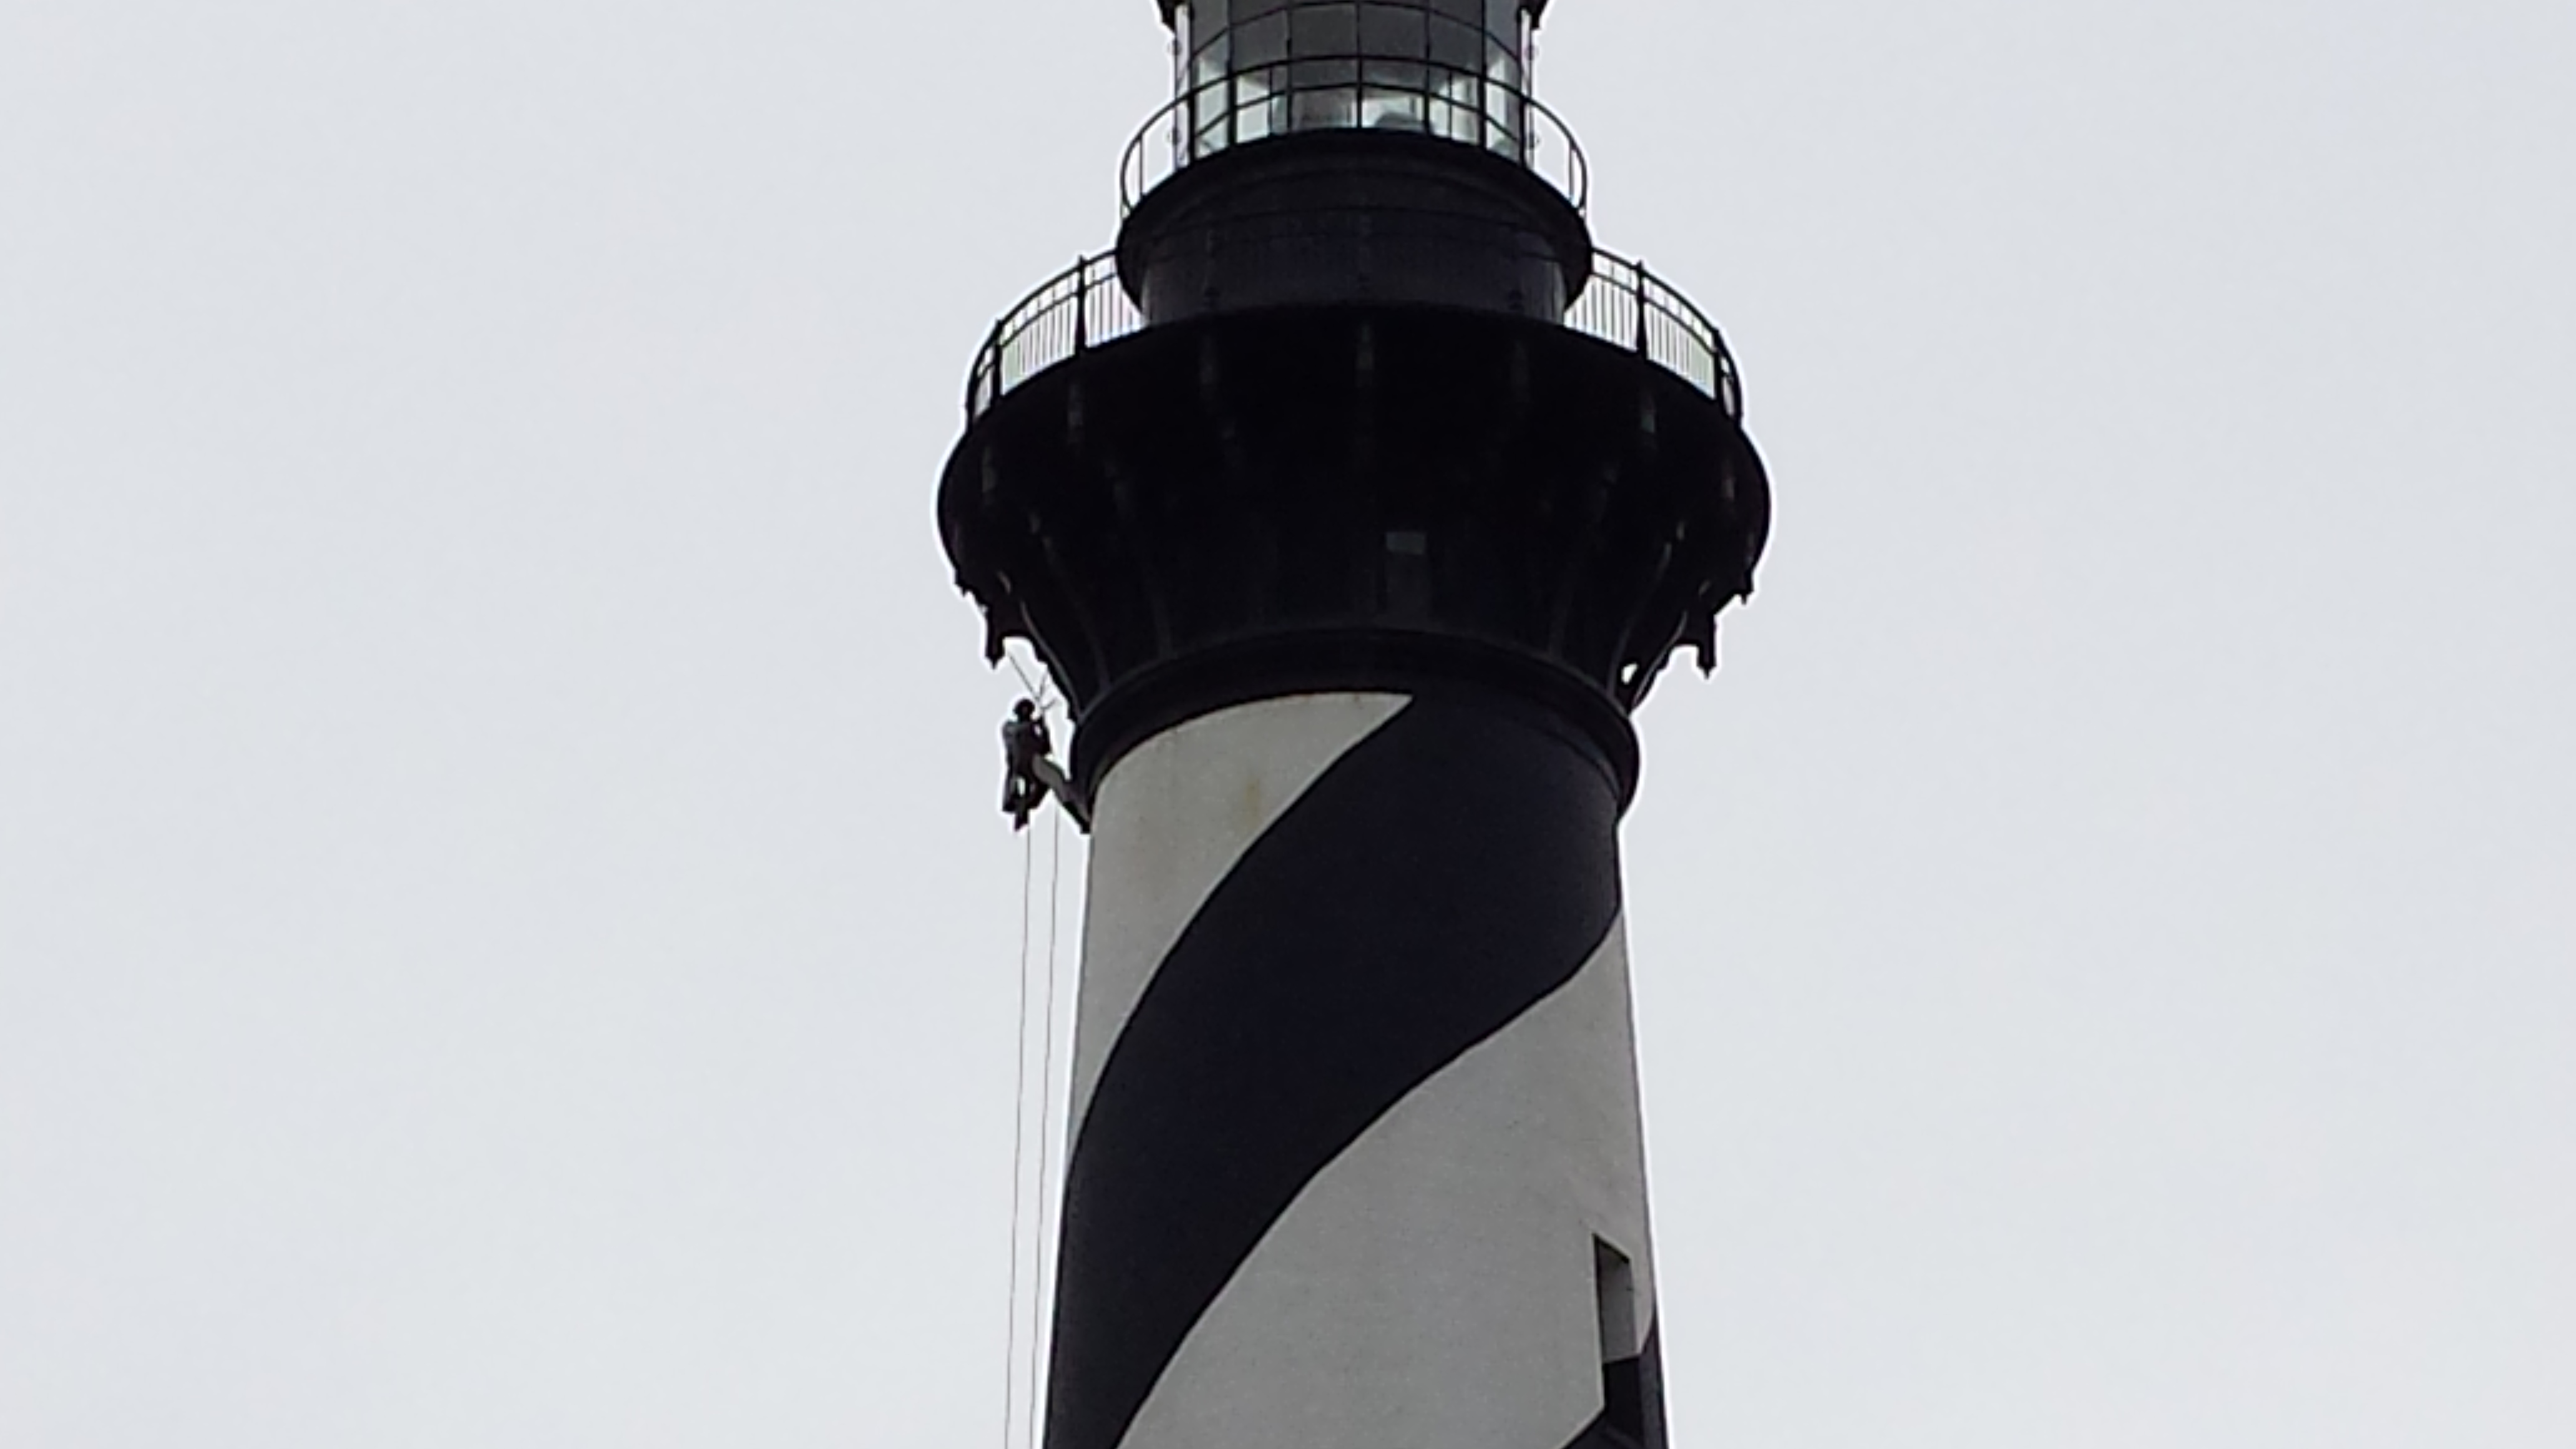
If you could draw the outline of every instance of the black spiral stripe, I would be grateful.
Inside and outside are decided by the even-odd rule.
[[[1643,1449],[1668,1449],[1668,1428],[1659,1322],[1650,1325],[1643,1347],[1640,1363],[1640,1378],[1643,1391],[1642,1414],[1644,1437]]]
[[[1047,1449],[1115,1449],[1193,1327],[1302,1188],[1414,1089],[1573,980],[1612,930],[1619,907],[1616,848],[1619,793],[1599,756],[1541,719],[1477,699],[1420,698],[1340,759],[1257,841],[1211,895],[1164,961],[1107,1060],[1069,1163]]]

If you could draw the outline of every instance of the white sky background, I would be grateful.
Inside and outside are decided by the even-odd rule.
[[[950,584],[929,515],[969,356],[997,311],[1113,230],[1117,150],[1166,91],[1160,29],[1148,1],[17,0],[0,8],[0,1444],[28,1449],[644,1449],[998,1444],[1019,850],[994,813],[995,727],[1011,696]],[[2576,1441],[2576,403],[2576,9],[2542,0],[1561,2],[1540,81],[1593,153],[1603,242],[1648,257],[1727,324],[1782,503],[1762,598],[1729,622],[1723,680],[1671,679],[1645,716],[1650,778],[1629,842],[1678,1445],[1693,1449],[2560,1446]]]

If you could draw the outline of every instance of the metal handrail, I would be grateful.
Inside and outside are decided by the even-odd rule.
[[[1144,329],[1147,321],[1120,284],[1114,252],[1082,259],[1037,289],[996,324],[971,368],[965,403],[969,425],[981,419],[1002,397],[1044,371]],[[1681,378],[1721,404],[1731,419],[1742,421],[1743,399],[1738,369],[1718,329],[1696,306],[1640,263],[1596,251],[1592,279],[1561,320],[1568,329],[1629,350]]]
[[[1389,130],[1428,135],[1472,145],[1517,162],[1547,181],[1580,211],[1588,207],[1589,165],[1570,127],[1534,96],[1478,72],[1428,61],[1343,58],[1285,63],[1195,86],[1157,112],[1132,139],[1121,164],[1122,202],[1131,211],[1146,194],[1191,164],[1237,146],[1285,135],[1335,130]]]
[[[1037,289],[996,324],[970,372],[966,409],[970,423],[988,411],[1001,397],[1040,372],[1078,356],[1089,349],[1130,335],[1144,327],[1146,320],[1120,284],[1114,252],[1084,258]]]
[[[1741,422],[1743,406],[1741,382],[1734,360],[1715,324],[1683,295],[1652,274],[1644,264],[1596,250],[1592,281],[1569,308],[1564,324],[1573,330],[1624,347],[1691,382],[1698,390],[1720,402],[1730,417]]]

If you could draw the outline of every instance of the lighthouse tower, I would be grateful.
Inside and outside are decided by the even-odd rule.
[[[1677,652],[1713,664],[1719,610],[1749,593],[1770,504],[1720,335],[1680,293],[1592,242],[1583,153],[1531,90],[1531,40],[1546,0],[1162,0],[1177,45],[1176,95],[1129,150],[1116,248],[1045,285],[996,326],[971,371],[967,430],[944,473],[939,520],[961,584],[985,612],[991,654],[1026,639],[1060,683],[1077,721],[1067,788],[1093,823],[1045,1449],[1660,1449],[1667,1442],[1617,834],[1640,773],[1630,716]]]

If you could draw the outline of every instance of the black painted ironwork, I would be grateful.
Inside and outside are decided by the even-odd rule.
[[[971,369],[966,410],[970,422],[981,418],[1001,397],[1047,369],[1072,360],[1091,348],[1130,336],[1144,326],[1144,316],[1121,287],[1114,252],[1085,258],[1039,287],[996,324]]]
[[[1743,417],[1742,387],[1736,364],[1716,326],[1700,309],[1638,262],[1596,250],[1592,280],[1573,304],[1564,321],[1568,327],[1594,337],[1627,346],[1654,363],[1687,379],[1700,391],[1718,400],[1738,423]]]
[[[1089,782],[1137,741],[1210,709],[1298,690],[1482,688],[1515,696],[1590,738],[1625,789],[1636,777],[1632,713],[1678,656],[1714,667],[1719,613],[1750,594],[1771,518],[1766,470],[1742,427],[1743,387],[1723,336],[1703,311],[1643,264],[1597,249],[1586,216],[1588,169],[1572,132],[1528,93],[1531,0],[1175,0],[1176,94],[1127,149],[1117,250],[1077,261],[1006,314],[987,336],[966,383],[967,429],[944,472],[939,521],[960,585],[983,606],[988,654],[1026,639],[1062,688],[1077,725],[1073,776]]]
[[[1046,370],[1143,330],[1146,318],[1122,288],[1115,254],[1106,253],[1082,259],[1038,288],[996,324],[971,368],[966,407],[970,423],[979,419],[1005,395]],[[1644,264],[1596,250],[1591,281],[1561,319],[1568,329],[1633,351],[1720,402],[1732,419],[1742,420],[1742,389],[1736,365],[1716,325],[1685,296],[1654,275]]]

